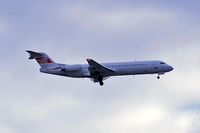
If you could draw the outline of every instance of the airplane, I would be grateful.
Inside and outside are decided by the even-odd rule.
[[[105,85],[103,81],[112,76],[132,75],[151,74],[158,74],[157,79],[160,79],[160,75],[162,75],[173,70],[173,67],[169,65],[162,61],[157,60],[143,61],[120,62],[112,63],[101,63],[101,64],[97,62],[92,59],[87,59],[88,64],[75,64],[71,65],[65,64],[56,63],[46,54],[42,52],[36,52],[28,50],[25,51],[29,53],[30,56],[29,59],[34,59],[37,61],[41,68],[40,67],[40,72],[50,74],[63,76],[75,78],[90,78],[93,82],[98,83],[102,86]]]

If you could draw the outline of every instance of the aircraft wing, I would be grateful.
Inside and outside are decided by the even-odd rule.
[[[87,59],[87,61],[90,67],[89,66],[89,70],[92,76],[93,75],[98,74],[105,75],[115,72],[115,70],[113,70],[104,66],[103,66],[95,61],[91,59]]]

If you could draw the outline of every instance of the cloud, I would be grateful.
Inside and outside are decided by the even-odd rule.
[[[0,124],[0,132],[5,133],[16,133],[12,128],[3,124]]]
[[[68,2],[49,3],[44,1],[42,4],[29,4],[30,10],[26,8],[26,12],[22,14],[25,10],[21,9],[17,14],[21,16],[19,20],[11,14],[6,14],[8,19],[0,19],[0,34],[5,35],[1,39],[2,54],[0,65],[1,70],[0,83],[0,109],[0,131],[11,133],[29,133],[41,132],[46,133],[83,132],[92,133],[97,132],[101,133],[103,132],[118,133],[122,132],[153,133],[163,132],[184,133],[196,133],[200,131],[199,120],[199,109],[189,105],[199,106],[199,94],[199,56],[199,24],[195,15],[191,17],[190,13],[176,10],[169,7],[159,7],[160,4],[148,6],[135,6],[122,2],[122,6],[108,6],[106,7],[95,4]],[[156,76],[141,76],[113,77],[105,81],[105,86],[101,88],[98,84],[94,84],[88,80],[66,78],[62,77],[42,74],[38,71],[39,65],[34,61],[27,61],[28,56],[25,50],[27,49],[45,52],[57,62],[66,63],[86,63],[85,59],[89,57],[96,58],[99,62],[116,61],[121,61],[145,59],[161,59],[174,66],[175,70],[161,77],[161,80],[156,80]]]
[[[199,115],[192,112],[179,112],[167,109],[162,105],[157,104],[150,102],[146,102],[136,105],[133,109],[132,107],[128,107],[122,108],[118,110],[115,110],[109,114],[103,117],[102,116],[96,117],[91,123],[93,128],[94,127],[95,127],[94,131],[101,132],[106,132],[106,131],[118,133],[125,132],[129,133],[134,132],[143,133],[148,132],[152,132],[156,133],[163,132],[163,133],[172,132],[177,133],[182,132],[184,133],[193,132],[195,128],[195,130],[199,130],[199,126],[193,123],[198,123],[199,120],[195,118],[200,116]]]
[[[114,33],[116,32],[120,33],[120,32],[124,33],[125,32],[132,32],[130,31],[138,32],[149,31],[147,30],[157,29],[161,27],[170,25],[172,20],[176,18],[176,14],[172,14],[175,13],[170,11],[157,9],[156,8],[142,7],[129,8],[125,7],[120,8],[108,9],[102,10],[98,8],[93,8],[89,6],[89,7],[85,5],[74,5],[76,6],[68,7],[64,7],[60,9],[58,13],[61,19],[61,20],[68,21],[73,21],[73,22],[86,30],[90,31]]]

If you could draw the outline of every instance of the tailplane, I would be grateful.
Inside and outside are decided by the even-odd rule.
[[[46,54],[41,52],[37,52],[26,50],[26,53],[27,51],[30,55],[29,59],[35,59],[42,68],[45,68],[50,67],[56,63]]]

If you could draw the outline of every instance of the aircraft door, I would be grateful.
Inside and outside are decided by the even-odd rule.
[[[159,67],[157,64],[152,64],[153,68],[153,72],[158,72],[160,68]]]

